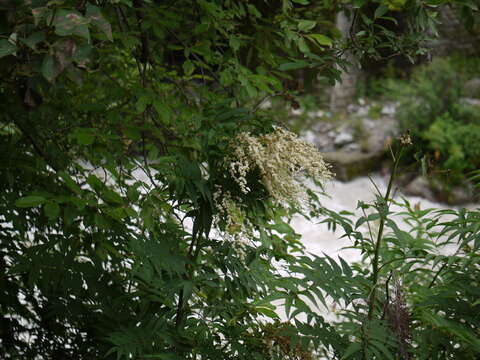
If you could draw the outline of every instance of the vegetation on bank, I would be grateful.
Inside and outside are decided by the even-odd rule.
[[[411,140],[405,136],[391,145],[395,163],[388,189],[371,204],[359,202],[360,218],[323,208],[321,187],[331,174],[315,149],[258,111],[263,99],[278,96],[295,108],[296,71],[303,70],[334,82],[345,63],[341,55],[349,49],[357,56],[382,57],[385,51],[415,56],[424,52],[421,45],[434,25],[438,1],[393,1],[313,2],[306,0],[256,1],[177,0],[173,1],[121,0],[100,1],[36,0],[0,2],[0,287],[0,357],[8,359],[368,359],[475,359],[479,351],[479,279],[480,215],[479,211],[420,209],[406,202],[400,205],[409,228],[399,226],[392,210],[392,185]],[[299,236],[289,224],[291,217],[299,214],[343,231],[365,258],[360,264],[305,253]],[[356,32],[344,40],[334,29],[334,13],[345,10],[355,20]],[[333,299],[340,319],[329,324],[314,305],[324,309]],[[450,1],[469,17],[476,9],[474,1]],[[290,321],[280,323],[274,304],[281,302]]]

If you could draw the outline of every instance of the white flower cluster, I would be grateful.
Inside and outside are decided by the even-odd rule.
[[[224,222],[223,227],[224,231],[221,232],[225,239],[230,241],[236,244],[239,251],[240,256],[244,256],[243,247],[251,236],[251,231],[248,226],[249,222],[245,217],[242,211],[238,205],[239,200],[235,201],[229,192],[224,192],[219,188],[214,192],[213,196],[218,212],[218,216],[216,216],[214,220],[218,229],[220,230],[219,222],[221,218]]]
[[[247,175],[251,170],[259,169],[261,176],[261,180],[272,197],[281,204],[292,203],[301,203],[305,197],[304,176],[310,177],[320,182],[330,179],[332,175],[328,165],[324,161],[322,156],[315,147],[300,139],[297,135],[282,128],[276,128],[274,132],[258,136],[254,136],[245,132],[238,135],[232,143],[233,152],[228,165],[230,174],[235,180],[244,194],[248,193]]]
[[[233,234],[242,231],[243,229],[244,216],[241,210],[237,205],[237,202],[234,200],[229,192],[222,192],[219,188],[214,192],[213,196],[217,209],[220,215],[225,221],[225,229],[229,234]]]

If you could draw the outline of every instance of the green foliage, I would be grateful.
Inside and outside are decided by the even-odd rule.
[[[333,227],[342,226],[367,256],[372,255],[373,243],[365,240],[349,218],[321,207],[317,194],[310,191],[306,207],[275,201],[255,167],[244,176],[249,192],[243,193],[229,167],[234,142],[242,132],[257,136],[274,132],[274,121],[255,110],[262,96],[289,95],[288,81],[297,69],[307,69],[333,81],[339,75],[340,54],[353,43],[342,44],[333,30],[332,12],[351,7],[366,27],[356,44],[357,54],[365,52],[375,56],[378,46],[395,47],[402,51],[418,51],[414,38],[422,39],[434,16],[424,4],[395,2],[374,3],[375,14],[368,13],[368,2],[341,3],[296,1],[111,1],[32,0],[0,3],[0,225],[0,357],[8,359],[308,359],[315,354],[328,354],[337,359],[355,356],[360,348],[367,358],[391,358],[400,348],[388,335],[392,331],[378,313],[379,301],[370,301],[371,317],[366,305],[373,287],[368,270],[326,257],[309,257],[302,253],[301,241],[288,222],[298,212],[308,218],[318,216]],[[466,353],[477,350],[474,326],[465,309],[451,314],[455,304],[430,304],[436,293],[422,293],[422,312],[417,313],[419,330],[444,331],[452,347],[435,349],[439,354]],[[386,16],[386,6],[393,11],[403,6],[412,13],[408,41],[375,25]],[[345,321],[336,327],[312,310],[305,299],[322,304],[332,298],[345,309]],[[475,283],[461,269],[477,269],[476,257],[469,262],[459,262],[457,275],[450,268],[433,278],[462,283],[475,291]],[[231,194],[243,231],[230,227],[220,206],[224,194]],[[386,242],[376,251],[378,284],[384,281],[387,261]],[[451,237],[476,236],[476,213],[461,213],[469,219],[465,231]],[[291,322],[279,323],[274,304],[282,304]],[[385,199],[377,209],[386,224]],[[465,229],[460,221],[448,227],[457,231]],[[427,351],[422,337],[418,336],[419,351]],[[303,164],[292,164],[285,177]],[[462,246],[479,246],[463,239]],[[306,316],[305,322],[294,318],[301,313]]]
[[[444,171],[452,171],[454,175],[449,174],[450,180],[457,180],[462,178],[461,174],[478,168],[479,162],[480,150],[477,146],[480,120],[478,106],[470,103],[463,96],[463,84],[471,77],[475,67],[475,60],[471,61],[469,66],[461,67],[455,65],[460,63],[458,59],[435,59],[431,64],[425,65],[415,70],[410,81],[391,83],[390,89],[400,98],[400,105],[398,111],[398,116],[402,130],[411,132],[415,142],[429,158],[437,161],[437,170]]]
[[[390,199],[388,189],[385,195],[378,194],[376,202],[369,204],[359,202],[358,207],[364,214],[355,223],[337,217],[338,222],[364,256],[362,264],[352,266],[343,277],[354,285],[351,296],[342,295],[346,302],[340,314],[345,315],[336,326],[353,340],[345,351],[342,358],[349,359],[445,359],[453,357],[459,359],[475,359],[480,350],[478,313],[480,304],[478,300],[479,288],[478,276],[480,260],[479,253],[480,215],[479,211],[423,209],[406,201],[396,202]],[[335,279],[341,289],[350,289],[341,279]],[[400,161],[401,153],[396,153],[396,166]],[[392,179],[397,175],[393,170]]]

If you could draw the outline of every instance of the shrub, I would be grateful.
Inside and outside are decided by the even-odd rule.
[[[455,170],[461,172],[453,180],[460,180],[463,172],[476,168],[479,163],[478,135],[480,116],[480,110],[462,98],[462,87],[467,76],[472,70],[464,72],[456,67],[458,60],[437,58],[431,63],[420,67],[414,72],[410,81],[402,81],[392,82],[390,86],[393,97],[400,101],[397,115],[402,131],[410,131],[418,147],[425,150],[427,156],[437,161],[438,170]]]

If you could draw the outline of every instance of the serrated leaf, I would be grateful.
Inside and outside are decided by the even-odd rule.
[[[33,196],[28,196],[18,199],[15,203],[16,207],[24,208],[35,207],[43,204],[47,201],[44,197],[40,196],[35,196],[31,195]]]
[[[1,40],[0,41],[0,58],[13,54],[16,50],[16,46],[14,45],[10,42],[7,40],[3,39]]]

